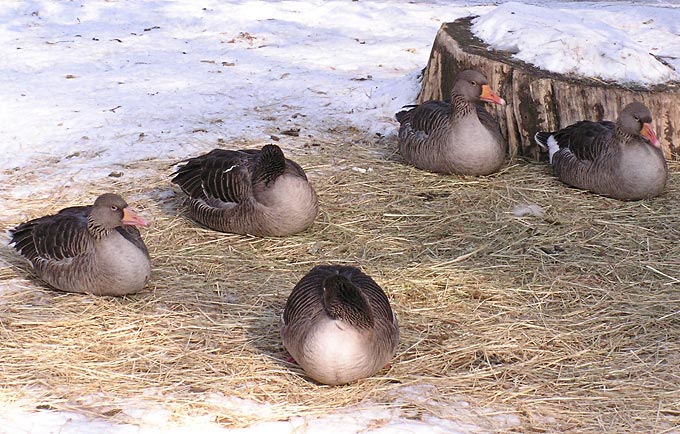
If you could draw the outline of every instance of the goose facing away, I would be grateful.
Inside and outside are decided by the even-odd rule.
[[[398,323],[386,295],[374,280],[355,267],[329,265],[315,267],[299,281],[289,296],[280,320],[280,332],[285,348],[310,377],[323,384],[336,385],[343,384],[371,376],[387,365],[396,352],[399,338]]]
[[[637,200],[657,196],[663,192],[668,174],[667,164],[656,135],[651,125],[652,119],[650,111],[641,102],[633,102],[625,107],[620,113],[616,123],[607,121],[598,122],[590,121],[581,121],[555,132],[539,132],[535,134],[536,144],[549,151],[549,159],[557,178],[569,185],[621,200]]]
[[[478,102],[483,101],[502,105],[506,102],[492,91],[485,76],[478,71],[466,70],[458,75],[451,91],[450,101],[432,100],[395,114],[400,126],[398,136],[398,145],[401,155],[413,166],[427,171],[463,175],[487,175],[499,170],[504,161],[506,153],[506,143],[502,136],[498,123]]]
[[[177,168],[172,180],[189,196],[189,213],[191,218],[207,227],[218,231],[259,236],[284,236],[303,231],[312,225],[318,213],[318,202],[316,192],[309,182],[303,169],[295,162],[285,158],[279,146],[269,144],[258,150],[228,150],[216,149],[208,153],[188,160]]]
[[[116,194],[107,193],[98,197],[92,206],[81,206],[65,208],[54,215],[45,216],[22,223],[10,231],[11,243],[20,254],[31,262],[39,277],[55,288],[69,292],[119,296],[138,292],[145,286],[150,276],[151,267],[147,249],[136,226],[144,226],[148,224],[131,210],[126,202]]]

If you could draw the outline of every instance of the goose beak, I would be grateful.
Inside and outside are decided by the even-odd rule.
[[[504,99],[494,92],[492,90],[489,85],[482,85],[482,92],[480,96],[480,100],[497,104],[501,105],[505,105]]]
[[[648,140],[649,140],[652,145],[658,148],[661,148],[660,144],[654,131],[652,126],[648,123],[644,123],[641,130],[640,134]]]
[[[123,216],[122,223],[126,225],[141,226],[146,226],[149,224],[140,217],[133,211],[129,207],[123,208]]]

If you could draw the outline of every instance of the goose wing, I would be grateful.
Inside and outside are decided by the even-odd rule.
[[[436,100],[432,100],[416,106],[407,110],[402,111],[396,114],[396,117],[402,126],[409,124],[412,131],[429,134],[434,130],[447,125],[449,121],[451,113],[451,104],[444,101]]]
[[[321,266],[317,266],[301,279],[295,287],[288,298],[281,317],[282,326],[303,321],[311,317],[322,309],[323,287],[323,282],[328,274],[323,270]]]
[[[287,301],[282,317],[283,325],[310,317],[313,313],[322,309],[324,293],[323,287],[327,278],[339,274],[343,276],[363,293],[369,301],[370,305],[371,315],[378,321],[388,320],[396,323],[396,319],[386,295],[379,285],[370,277],[357,268],[348,266],[321,265],[315,267],[306,275],[300,281],[293,290]]]
[[[128,225],[124,225],[116,228],[119,233],[144,253],[148,258],[149,256],[148,249],[143,240],[139,231],[136,226]]]
[[[180,166],[174,174],[172,182],[180,186],[187,195],[194,199],[218,199],[224,202],[241,202],[252,194],[252,168],[257,157],[258,150],[246,150],[236,151],[216,149],[207,154],[190,159]]]
[[[611,147],[611,141],[614,135],[615,123],[607,121],[600,122],[586,121],[580,121],[556,132],[552,134],[560,149],[568,148],[574,156],[581,160],[587,160],[592,161],[597,159]]]
[[[39,218],[23,223],[10,231],[11,242],[19,253],[31,261],[39,259],[62,261],[77,256],[91,249],[93,240],[88,228],[87,218],[92,208],[91,206],[67,208],[54,215]]]

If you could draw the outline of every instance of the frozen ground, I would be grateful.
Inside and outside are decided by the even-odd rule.
[[[541,2],[545,7],[508,3],[497,8],[478,2],[333,1],[231,2],[208,0],[199,2],[125,1],[58,2],[33,0],[3,3],[0,13],[0,67],[3,79],[0,138],[4,151],[0,157],[0,170],[50,164],[53,176],[38,185],[10,189],[9,196],[48,194],[52,186],[105,176],[122,163],[148,158],[179,159],[210,149],[220,136],[229,143],[244,139],[265,140],[283,130],[300,127],[300,135],[323,135],[352,126],[369,134],[395,134],[394,111],[414,100],[418,89],[417,75],[426,63],[434,36],[441,23],[471,14],[483,15],[474,28],[492,44],[516,51],[519,58],[559,71],[602,74],[611,80],[652,82],[677,77],[677,73],[657,59],[680,68],[680,9],[652,1],[659,6],[632,6],[626,2],[577,3]]]
[[[518,58],[555,71],[646,83],[677,79],[680,66],[680,6],[671,2],[540,2],[500,4],[477,1],[288,1],[262,2],[202,0],[154,1],[72,1],[28,0],[2,3],[0,7],[0,72],[3,78],[0,111],[0,204],[6,222],[17,223],[23,218],[13,201],[31,196],[50,199],[56,188],[80,189],[129,163],[146,159],[177,160],[213,149],[219,137],[236,147],[241,140],[268,141],[285,130],[299,129],[302,136],[331,138],[350,128],[370,134],[395,135],[393,115],[402,105],[414,102],[418,89],[417,76],[426,63],[439,24],[467,15],[481,15],[474,30],[494,46],[515,51]],[[231,432],[364,432],[378,433],[483,432],[519,424],[514,415],[493,416],[468,407],[463,399],[417,422],[398,408],[340,410],[322,418],[303,418]],[[140,425],[116,425],[77,414],[31,410],[30,403],[1,402],[0,432],[23,433],[142,433],[227,432],[205,418],[170,423],[164,409],[139,410]],[[36,184],[25,185],[9,182],[18,171],[46,173]],[[132,181],[138,173],[126,169],[125,176]]]
[[[116,434],[188,434],[200,432],[204,434],[224,434],[229,433],[252,434],[295,434],[299,433],[314,434],[349,434],[357,432],[379,434],[397,433],[420,434],[460,434],[507,431],[520,426],[519,417],[495,411],[489,408],[481,409],[475,408],[462,399],[442,405],[430,399],[433,392],[428,386],[415,387],[404,387],[394,396],[393,409],[368,403],[360,407],[343,409],[321,417],[294,417],[287,421],[262,423],[239,429],[228,429],[212,422],[216,414],[184,419],[180,422],[170,420],[171,412],[162,408],[148,408],[143,401],[132,399],[124,412],[137,418],[137,424],[115,424],[101,420],[93,420],[82,414],[65,412],[45,411],[40,412],[28,411],[21,405],[0,404],[0,431],[14,434],[41,433],[80,434],[85,433]],[[265,405],[220,395],[208,397],[212,404],[233,411],[249,412],[266,415],[269,408]],[[415,402],[426,403],[437,416],[426,414],[421,415],[402,407]]]

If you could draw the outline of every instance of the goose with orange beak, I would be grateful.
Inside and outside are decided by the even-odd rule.
[[[667,164],[659,142],[652,126],[652,117],[648,108],[639,102],[634,102],[624,107],[615,123],[608,121],[597,122],[591,121],[581,121],[555,132],[538,132],[535,136],[536,143],[547,151],[556,177],[568,185],[621,200],[640,200],[660,195],[664,190],[668,174]]]
[[[457,77],[450,94],[450,101],[431,100],[417,106],[411,106],[395,115],[400,124],[398,136],[399,151],[406,161],[418,168],[429,171],[449,174],[472,175],[487,175],[498,171],[504,162],[506,154],[506,144],[497,121],[478,102],[487,102],[504,106],[505,101],[491,89],[486,77],[478,71],[468,70],[461,72]]]
[[[119,296],[137,292],[144,288],[150,276],[151,267],[148,250],[136,226],[146,226],[147,222],[137,215],[119,195],[107,193],[98,197],[92,206],[79,206],[62,209],[59,213],[34,219],[21,224],[10,231],[11,243],[17,251],[31,263],[39,277],[54,288],[69,292]]]

